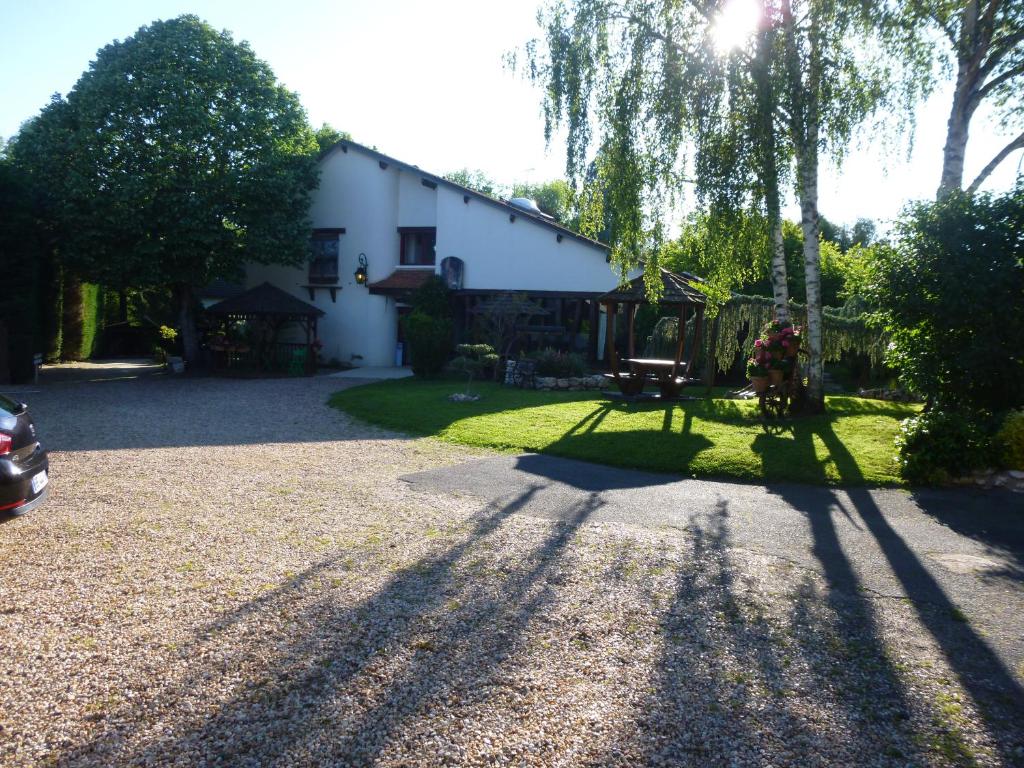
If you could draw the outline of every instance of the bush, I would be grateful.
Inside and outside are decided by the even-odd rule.
[[[931,410],[903,421],[896,438],[897,461],[901,477],[910,482],[920,484],[938,484],[968,473],[973,470],[991,466],[993,459],[992,443],[978,417],[971,418],[959,412]]]
[[[486,344],[459,344],[456,349],[458,356],[451,361],[450,368],[455,371],[468,375],[467,390],[475,375],[482,375],[492,372],[500,359],[491,345]]]
[[[546,348],[529,356],[536,361],[536,375],[546,377],[565,378],[586,376],[587,366],[584,358],[580,354],[563,352],[550,348]]]
[[[442,370],[451,350],[452,324],[450,320],[431,316],[420,310],[415,310],[405,318],[405,334],[408,341],[412,367],[415,375],[425,377],[434,376]]]
[[[448,318],[452,316],[450,292],[445,283],[440,277],[434,276],[429,279],[421,286],[415,290],[411,297],[410,302],[414,312],[418,311],[429,316],[437,318]]]
[[[892,341],[886,362],[897,369],[908,388],[941,407],[964,407],[973,411],[998,412],[1024,404],[1024,316],[1024,240],[1020,235],[1020,223],[1024,218],[1024,183],[1003,196],[955,193],[939,202],[912,205],[897,228],[899,239],[896,249],[877,249],[866,291]]]
[[[996,445],[1003,465],[1008,469],[1024,471],[1024,409],[1010,411],[1005,418],[995,438]]]

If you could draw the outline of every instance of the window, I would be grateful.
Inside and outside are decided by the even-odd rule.
[[[339,235],[344,233],[344,229],[320,229],[312,231],[311,248],[308,278],[311,284],[333,284],[338,282]]]
[[[436,228],[399,228],[401,244],[400,249],[400,264],[406,266],[434,266],[435,260]]]

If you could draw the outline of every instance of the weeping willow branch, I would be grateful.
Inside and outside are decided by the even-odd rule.
[[[731,368],[740,352],[745,357],[752,354],[754,342],[764,324],[774,319],[774,301],[768,297],[734,295],[719,309],[718,338],[715,347],[715,361],[717,369],[724,372]],[[865,354],[873,366],[882,365],[888,340],[875,329],[870,328],[862,317],[846,317],[826,307],[823,313],[823,357],[826,362],[838,361],[844,353]],[[806,305],[791,301],[789,305],[793,323],[804,326],[806,320]],[[706,350],[710,340],[705,339],[704,346]]]

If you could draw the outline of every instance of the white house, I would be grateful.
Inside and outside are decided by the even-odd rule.
[[[524,292],[548,311],[542,319],[531,319],[524,330],[533,345],[562,341],[596,359],[601,341],[599,311],[594,297],[615,287],[618,281],[608,262],[608,247],[563,228],[526,201],[508,202],[497,200],[355,143],[342,140],[320,162],[321,178],[311,211],[313,232],[311,260],[306,268],[252,265],[247,269],[246,288],[269,282],[325,311],[317,326],[324,360],[334,358],[361,366],[391,366],[403,361],[400,320],[411,292],[433,274],[444,274],[461,309],[456,319],[459,334],[468,339],[475,305],[485,297],[510,291]]]

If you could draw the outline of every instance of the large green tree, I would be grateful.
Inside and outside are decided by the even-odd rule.
[[[199,351],[194,314],[195,290],[215,278],[237,278],[246,261],[300,264],[307,256],[309,201],[316,184],[315,164],[318,146],[296,95],[279,85],[269,67],[257,58],[247,43],[236,43],[228,32],[218,32],[194,16],[188,15],[142,27],[133,36],[102,48],[67,98],[49,108],[61,118],[61,144],[44,148],[64,159],[59,193],[65,265],[84,279],[119,288],[170,287],[177,298],[185,359],[195,362]]]

